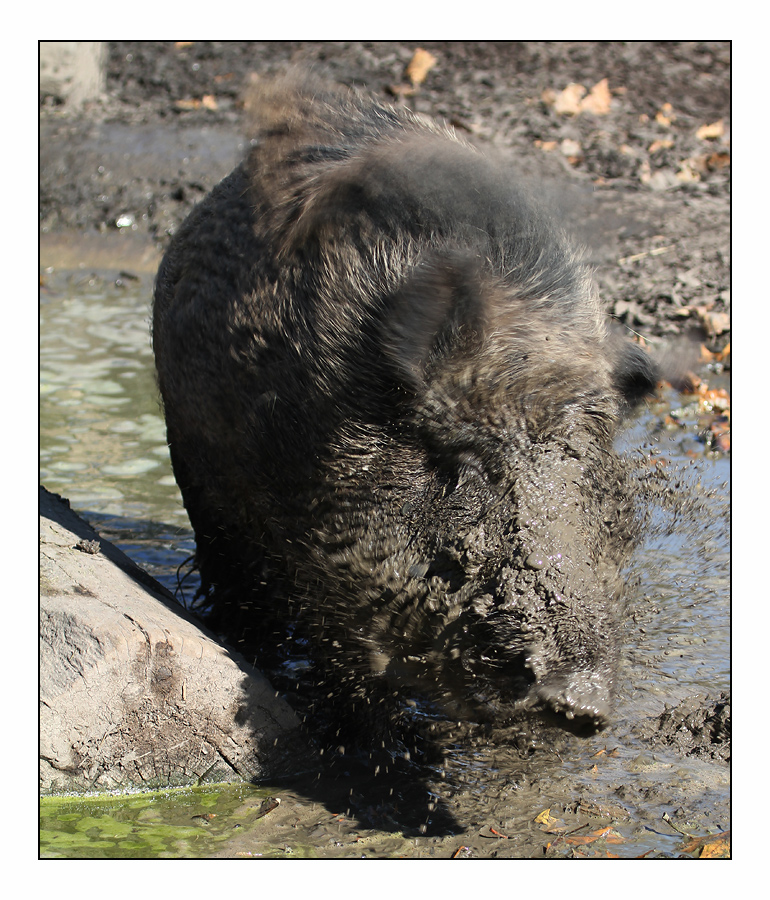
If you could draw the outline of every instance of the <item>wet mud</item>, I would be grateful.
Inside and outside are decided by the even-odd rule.
[[[441,765],[373,773],[365,760],[339,757],[289,783],[268,786],[282,804],[246,827],[228,803],[211,826],[221,840],[202,855],[463,858],[516,857],[698,856],[691,839],[719,835],[730,828],[729,571],[729,456],[715,448],[689,398],[671,389],[639,414],[622,440],[637,461],[648,503],[649,535],[629,569],[632,584],[617,714],[608,730],[585,740],[541,725],[526,733],[436,721],[448,756]],[[83,497],[74,506],[170,587],[191,538],[157,434],[148,432],[142,458],[163,463],[135,492],[123,486],[146,477],[140,464],[110,459],[117,475],[96,475],[105,493],[86,485],[93,476],[82,422],[70,442],[61,437],[82,399],[67,370],[74,342],[89,343],[82,352],[98,354],[98,341],[143,344],[135,362],[125,361],[127,396],[115,390],[116,411],[101,437],[157,425],[147,340],[125,333],[146,326],[154,261],[193,206],[231,169],[243,151],[241,96],[252,72],[270,73],[288,61],[319,64],[341,83],[363,86],[390,100],[416,47],[406,43],[318,43],[114,42],[109,45],[108,96],[78,116],[43,99],[41,114],[41,239],[44,370],[46,338],[62,326],[46,324],[46,307],[66,322],[76,306],[96,332],[49,345],[55,358],[42,402],[44,469],[60,479],[51,489]],[[687,171],[682,162],[729,151],[729,44],[708,42],[655,44],[425,44],[438,61],[408,103],[422,113],[448,120],[468,138],[516,163],[562,211],[573,231],[587,243],[605,301],[620,326],[642,335],[658,352],[686,338],[698,376],[729,386],[729,370],[698,358],[701,343],[716,355],[729,343],[729,169],[717,161]],[[606,76],[613,95],[609,114],[559,116],[542,96],[577,81],[590,88]],[[102,273],[97,292],[115,312],[98,316],[89,277],[68,280],[64,272],[75,259]],[[699,127],[722,120],[726,129],[719,138],[697,137]],[[55,450],[84,438],[78,458]],[[96,412],[114,401],[103,386]],[[156,502],[156,480],[169,500]],[[101,266],[114,251],[122,258]],[[198,855],[185,845],[177,855]],[[120,326],[137,313],[146,318]]]

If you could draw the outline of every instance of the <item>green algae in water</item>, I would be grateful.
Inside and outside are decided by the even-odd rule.
[[[264,819],[259,818],[259,807],[271,792],[241,784],[183,788],[134,794],[52,797],[40,799],[40,856],[46,858],[206,858],[217,854],[233,836],[253,832],[255,844],[260,840],[260,831],[264,831]],[[267,846],[264,855],[273,855]]]

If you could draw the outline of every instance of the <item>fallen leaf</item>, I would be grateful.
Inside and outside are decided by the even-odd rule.
[[[437,58],[427,51],[421,48],[417,48],[414,53],[412,58],[405,70],[405,77],[409,78],[413,85],[417,85],[422,84],[431,68],[437,63]]]
[[[563,819],[553,817],[550,813],[550,807],[540,813],[534,820],[537,824],[541,825],[541,830],[546,833],[557,834],[561,834],[567,830],[566,825]]]
[[[569,844],[578,844],[582,845],[594,842],[600,838],[605,838],[607,843],[622,843],[625,839],[610,826],[605,826],[588,835],[584,835],[566,836],[565,841]]]
[[[728,313],[720,312],[711,312],[700,306],[695,308],[702,323],[709,333],[717,336],[730,330],[731,318]]]
[[[586,93],[586,89],[582,84],[571,83],[562,91],[556,97],[553,106],[555,112],[561,115],[578,115],[581,111],[581,101]]]
[[[610,112],[611,100],[611,94],[607,78],[600,80],[588,93],[585,85],[574,83],[568,84],[561,92],[557,93],[551,89],[546,89],[541,95],[542,101],[553,108],[558,115],[577,115],[586,112],[598,115],[605,115]]]
[[[187,110],[196,109],[201,106],[201,101],[197,99],[193,98],[188,98],[175,101],[175,107],[182,110]]]
[[[673,112],[673,108],[671,104],[666,102],[656,114],[655,119],[657,123],[663,127],[669,127],[676,118]]]
[[[556,100],[557,96],[556,92],[552,88],[547,88],[542,91],[541,96],[541,101],[547,106],[553,106]]]
[[[174,44],[175,48],[179,48],[179,49],[187,47],[192,46],[194,42],[192,41],[175,41]]]
[[[731,854],[731,841],[729,837],[725,837],[718,840],[709,842],[704,845],[699,857],[700,859],[707,858],[730,858]]]
[[[258,809],[255,819],[262,818],[279,806],[281,802],[280,798],[269,797],[263,801]]]
[[[700,157],[693,157],[683,160],[679,165],[679,170],[676,174],[676,178],[680,181],[687,183],[691,183],[700,181],[702,173],[706,172],[706,156]]]
[[[611,97],[607,78],[604,78],[593,87],[588,95],[580,104],[580,111],[592,113],[596,115],[607,115],[610,111]]]
[[[497,838],[508,839],[508,836],[502,833],[493,827],[491,826],[485,826],[480,830],[479,835],[480,837],[489,838]]]
[[[703,140],[708,140],[718,138],[723,136],[725,131],[724,122],[721,119],[713,123],[701,126],[696,132],[696,137]]]
[[[204,95],[202,99],[192,98],[188,98],[175,101],[175,108],[182,110],[200,109],[201,107],[212,110],[217,110],[217,104],[213,95]]]
[[[704,837],[691,839],[680,846],[680,850],[685,853],[693,853],[702,848],[700,858],[704,858],[703,850],[708,846],[710,848],[708,855],[721,856],[730,855],[731,837],[731,831],[726,831]]]
[[[720,152],[714,152],[706,158],[706,167],[712,171],[724,168],[730,164],[731,158],[729,152],[722,151]]]
[[[670,139],[662,139],[654,141],[649,147],[647,152],[652,153],[650,154],[660,151],[658,150],[669,149],[674,146],[674,141]]]

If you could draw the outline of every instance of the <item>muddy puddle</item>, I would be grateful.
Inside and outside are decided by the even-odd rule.
[[[708,838],[730,829],[730,765],[707,754],[687,756],[652,740],[639,726],[695,695],[713,698],[730,689],[729,458],[704,452],[696,414],[687,417],[687,399],[672,393],[638,415],[622,439],[625,448],[640,459],[640,470],[661,460],[676,491],[691,493],[696,501],[652,508],[649,535],[634,560],[626,642],[614,722],[608,730],[587,740],[539,728],[523,742],[515,735],[462,728],[448,735],[449,756],[443,769],[370,776],[352,760],[337,760],[324,773],[305,773],[281,784],[191,788],[155,794],[41,800],[41,855],[59,857],[133,856],[502,858],[509,857],[671,857],[699,855]],[[154,380],[149,331],[150,279],[59,273],[44,274],[40,308],[40,483],[69,499],[73,508],[172,591],[177,587],[177,569],[194,550],[192,534],[172,475]],[[675,427],[664,426],[665,409],[682,408]],[[263,812],[270,797],[282,801]]]

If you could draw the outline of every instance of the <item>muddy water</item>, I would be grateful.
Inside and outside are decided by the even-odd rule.
[[[690,429],[660,429],[661,414],[653,409],[639,415],[624,438],[625,447],[647,465],[650,454],[665,461],[677,490],[691,492],[698,502],[653,510],[649,535],[634,561],[626,645],[614,724],[607,732],[586,740],[542,731],[524,749],[507,735],[465,734],[453,743],[444,773],[385,785],[383,797],[351,767],[338,766],[323,780],[306,778],[278,786],[227,788],[213,794],[171,794],[149,814],[143,806],[114,799],[44,801],[43,853],[62,855],[154,855],[211,856],[464,856],[677,855],[685,838],[661,818],[666,813],[683,832],[700,836],[729,828],[729,769],[721,763],[682,757],[647,746],[635,732],[637,724],[690,695],[729,689],[729,461],[704,455],[694,417]],[[41,298],[41,483],[69,499],[73,508],[172,590],[176,588],[176,569],[193,551],[192,535],[171,471],[154,381],[149,331],[150,281],[60,273],[45,277]],[[204,813],[217,808],[218,818],[205,820],[208,838],[201,838],[202,818],[170,845],[157,830]],[[281,797],[283,803],[267,817],[254,819],[254,809],[268,792]],[[118,816],[126,844],[105,841],[103,831]],[[408,806],[421,827],[403,829]]]
[[[47,276],[41,295],[40,352],[41,435],[40,448],[40,483],[67,498],[106,538],[112,540],[173,591],[176,586],[176,567],[194,551],[189,524],[171,470],[164,425],[155,384],[149,324],[150,283],[124,276],[117,279],[78,273],[67,276]]]

